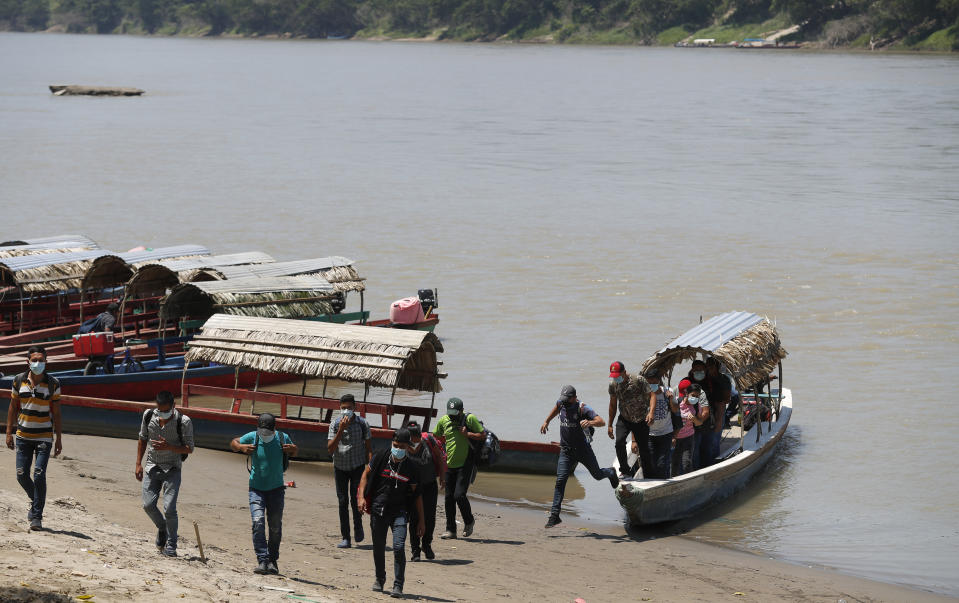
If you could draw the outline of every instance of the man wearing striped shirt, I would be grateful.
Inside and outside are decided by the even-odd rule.
[[[45,371],[46,351],[42,346],[31,346],[28,351],[29,370],[16,376],[13,381],[6,428],[6,446],[16,450],[16,469],[18,481],[32,502],[28,515],[31,530],[42,530],[42,518],[46,496],[46,470],[52,446],[55,458],[62,452],[62,425],[59,406],[60,388],[58,380]],[[18,419],[15,437],[13,429],[14,416]],[[32,464],[34,477],[29,477]]]

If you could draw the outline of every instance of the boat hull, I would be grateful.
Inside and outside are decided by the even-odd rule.
[[[105,399],[79,396],[71,394],[61,396],[61,413],[64,432],[98,436],[137,439],[143,411],[155,407],[152,403]],[[231,439],[256,429],[257,417],[250,414],[234,413],[230,411],[192,406],[180,409],[193,421],[195,444],[199,447],[228,451]],[[501,458],[492,470],[505,472],[554,474],[559,452],[558,444],[552,443],[501,441]],[[296,459],[310,461],[330,461],[331,457],[327,450],[329,424],[305,419],[277,419],[278,429],[288,434],[300,448]],[[394,431],[390,429],[371,427],[373,450],[384,450],[390,448]],[[8,408],[10,391],[8,387],[0,391],[0,416],[5,416]]]
[[[616,491],[616,497],[625,511],[631,525],[649,525],[687,518],[727,498],[743,488],[772,458],[787,428],[792,412],[792,398],[788,389],[784,389],[780,415],[768,431],[768,423],[762,423],[763,432],[757,443],[755,427],[746,433],[743,452],[712,466],[668,480],[624,480]]]

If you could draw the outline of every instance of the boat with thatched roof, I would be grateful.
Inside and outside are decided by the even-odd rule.
[[[394,429],[416,417],[426,430],[436,415],[436,394],[442,391],[439,355],[444,349],[436,335],[424,331],[370,328],[363,326],[221,314],[214,314],[192,341],[184,363],[185,376],[180,387],[180,409],[194,421],[196,445],[229,451],[229,442],[237,434],[255,428],[257,412],[272,412],[277,418],[278,428],[289,434],[298,445],[300,460],[330,460],[327,448],[329,423],[339,410],[339,400],[325,395],[329,385],[341,389],[362,386],[362,395],[358,395],[357,411],[371,422],[374,449],[389,448]],[[142,413],[153,405],[140,402],[75,396],[64,383],[61,407],[65,431],[115,437],[136,438]],[[495,470],[550,474],[555,472],[558,444],[501,441],[501,456]],[[229,367],[235,376],[250,370],[256,375],[253,388],[208,386],[191,382],[189,371],[193,365]],[[269,375],[291,375],[304,381],[300,394],[262,391]],[[205,407],[195,401],[200,395],[204,401],[220,397],[227,409]],[[322,395],[306,395],[308,381],[323,381]],[[0,413],[4,412],[9,391],[0,390]],[[429,395],[429,403],[414,404],[412,397]],[[403,392],[402,403],[397,402],[397,391]]]
[[[730,496],[742,488],[773,456],[788,426],[792,411],[791,391],[782,387],[782,360],[786,355],[775,327],[768,319],[747,312],[729,312],[715,317],[686,332],[645,361],[642,372],[655,368],[671,379],[673,369],[680,364],[698,358],[715,357],[733,379],[740,393],[739,422],[724,430],[719,461],[713,465],[669,479],[642,479],[622,480],[615,494],[632,525],[652,524],[686,518]],[[769,410],[769,420],[755,421],[744,430],[744,408],[751,405]],[[778,369],[777,388],[771,386],[771,375]]]

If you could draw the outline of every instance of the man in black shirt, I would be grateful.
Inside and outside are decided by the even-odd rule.
[[[370,513],[375,573],[374,591],[382,592],[386,581],[385,560],[386,530],[393,529],[394,582],[391,597],[402,597],[406,562],[405,543],[410,512],[414,506],[418,519],[416,530],[418,536],[422,537],[425,531],[422,499],[417,489],[420,470],[407,456],[411,445],[411,437],[408,429],[402,428],[394,433],[391,450],[377,452],[365,469],[358,488],[364,495],[359,505],[360,511]]]

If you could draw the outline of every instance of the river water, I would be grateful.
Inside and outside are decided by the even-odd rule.
[[[351,257],[368,280],[367,307],[384,316],[389,302],[423,287],[439,288],[447,394],[461,396],[502,438],[544,440],[537,429],[565,382],[605,414],[608,364],[619,359],[632,369],[667,341],[706,317],[735,308],[774,318],[788,352],[784,383],[793,390],[796,411],[783,450],[749,492],[674,530],[688,530],[690,537],[756,550],[774,557],[959,595],[959,454],[955,375],[959,350],[959,64],[957,57],[669,49],[146,38],[0,33],[0,202],[4,211],[3,239],[68,232],[84,233],[111,249],[199,242],[219,253],[261,250],[283,259],[339,254]],[[580,471],[568,510],[598,523],[623,520],[609,489]],[[543,508],[551,496],[551,479],[480,478],[477,493]],[[54,82],[135,86],[148,90],[143,98],[53,97],[45,87]],[[604,435],[594,444],[600,459],[613,459],[613,444]]]

